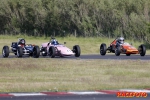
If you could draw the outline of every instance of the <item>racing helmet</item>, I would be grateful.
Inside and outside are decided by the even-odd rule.
[[[51,44],[56,45],[58,44],[58,41],[55,39],[53,39],[51,43]]]
[[[124,43],[124,38],[122,37],[121,36],[118,40],[119,43],[122,44]]]
[[[19,39],[19,42],[18,43],[22,45],[25,45],[25,39]]]

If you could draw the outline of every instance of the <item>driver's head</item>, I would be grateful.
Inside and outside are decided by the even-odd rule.
[[[122,37],[119,38],[119,43],[122,44],[124,43],[124,38]]]
[[[59,42],[55,39],[53,39],[52,42],[53,45],[57,45],[58,43]]]
[[[25,39],[19,39],[19,44],[25,45]]]

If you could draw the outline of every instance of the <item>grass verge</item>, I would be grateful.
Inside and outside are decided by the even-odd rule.
[[[71,60],[60,59],[42,58],[37,59],[31,58],[22,59],[16,58],[9,58],[7,59],[1,59],[0,62],[0,92],[31,92],[52,91],[60,91],[81,90],[91,90],[112,89],[133,88],[149,88],[150,76],[149,69],[150,71],[150,62],[148,61],[134,60],[119,60],[118,59],[117,64],[115,60],[83,60],[79,59]]]

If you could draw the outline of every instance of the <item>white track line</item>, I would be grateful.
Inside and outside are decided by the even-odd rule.
[[[45,95],[47,94],[39,93],[10,93],[10,95],[17,96],[38,96]]]
[[[94,92],[88,91],[90,92],[86,91],[88,92],[68,92],[68,93],[77,95],[81,95],[92,94],[107,94],[103,92],[98,92],[92,91]]]

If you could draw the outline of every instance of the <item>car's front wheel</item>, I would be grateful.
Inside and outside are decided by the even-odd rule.
[[[51,46],[49,49],[49,51],[48,55],[52,58],[54,58],[56,53],[55,47]]]
[[[104,43],[103,42],[100,46],[100,53],[101,55],[105,55],[107,50],[106,44]]]
[[[8,46],[4,46],[2,50],[2,54],[4,58],[7,58],[9,55],[9,47]]]
[[[21,58],[23,54],[23,50],[22,47],[18,47],[17,50],[17,57],[20,58]]]
[[[75,53],[75,57],[79,57],[81,52],[80,47],[79,45],[75,45],[74,47],[73,45],[73,52]]]
[[[121,51],[121,47],[119,46],[117,46],[115,51],[115,55],[118,56],[120,56]]]
[[[145,45],[140,45],[139,47],[139,51],[141,56],[145,56],[146,52],[146,48]]]

